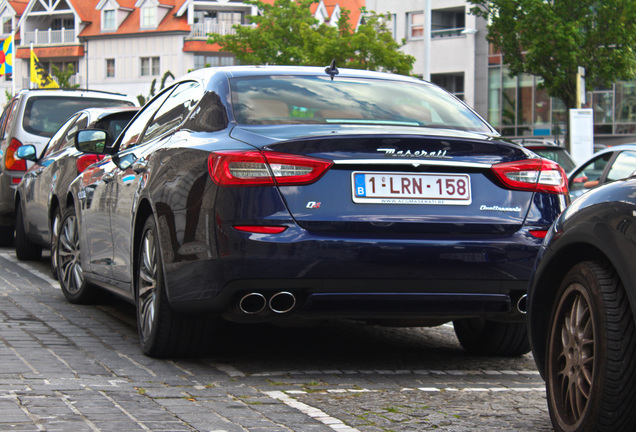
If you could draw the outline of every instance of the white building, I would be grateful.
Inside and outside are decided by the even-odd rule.
[[[484,116],[487,112],[488,84],[488,45],[485,39],[486,21],[469,14],[470,6],[463,0],[366,0],[366,8],[377,13],[390,14],[395,41],[406,41],[402,51],[416,58],[413,74],[424,77],[425,73],[427,45],[430,59],[429,68],[431,81],[445,88],[455,94]],[[426,21],[425,11],[427,3],[431,3],[431,22],[430,39],[425,31]]]

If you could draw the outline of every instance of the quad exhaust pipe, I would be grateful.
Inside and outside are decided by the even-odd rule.
[[[518,300],[516,305],[518,312],[525,315],[527,312],[527,294],[523,294]]]
[[[241,312],[251,315],[261,313],[267,306],[273,312],[277,314],[283,314],[292,310],[296,304],[296,297],[291,293],[286,291],[282,291],[272,295],[268,300],[263,294],[256,292],[252,292],[245,295],[240,299],[238,304]]]

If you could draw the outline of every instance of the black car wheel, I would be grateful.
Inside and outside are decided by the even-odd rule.
[[[60,224],[60,228],[57,240],[56,255],[58,277],[62,292],[71,303],[89,303],[94,299],[95,291],[95,287],[87,283],[84,278],[81,263],[81,254],[77,218],[74,207],[69,206],[62,217]]]
[[[59,234],[60,224],[62,217],[61,211],[58,205],[53,212],[53,217],[51,221],[50,231],[51,235],[51,245],[50,247],[51,251],[50,255],[51,263],[51,269],[53,277],[57,279],[57,239]]]
[[[527,326],[525,322],[517,323],[501,322],[478,318],[470,318],[468,319],[460,319],[453,322],[455,333],[462,347],[472,354],[478,355],[501,356],[520,356],[530,351],[530,346],[527,331]]]
[[[636,401],[636,336],[633,316],[622,284],[611,266],[589,261],[580,263],[573,267],[562,282],[551,318],[550,334],[547,349],[547,393],[548,405],[553,424],[558,432],[636,430],[636,410],[632,409]]]
[[[24,217],[21,204],[19,202],[16,209],[15,241],[16,257],[22,261],[28,261],[39,260],[42,255],[42,246],[39,245],[31,241],[27,236],[24,225]]]
[[[155,357],[190,356],[202,354],[208,339],[208,333],[211,329],[210,320],[205,317],[186,317],[173,311],[168,303],[163,276],[163,264],[157,241],[157,231],[154,218],[151,214],[145,222],[141,238],[138,257],[136,283],[136,303],[138,332],[142,351],[147,355]]]

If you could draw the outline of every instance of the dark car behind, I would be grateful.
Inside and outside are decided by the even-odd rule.
[[[55,133],[38,158],[36,146],[24,145],[18,149],[17,155],[26,158],[34,163],[24,175],[16,191],[15,198],[16,230],[15,240],[16,254],[19,260],[34,260],[40,258],[43,248],[54,247],[59,219],[65,208],[65,200],[69,184],[89,165],[102,159],[96,155],[80,153],[74,146],[77,132],[89,128],[101,129],[107,132],[108,138],[105,144],[110,146],[140,108],[134,107],[113,107],[109,108],[89,108],[73,114]],[[51,254],[53,270],[55,274],[55,254],[54,249]]]

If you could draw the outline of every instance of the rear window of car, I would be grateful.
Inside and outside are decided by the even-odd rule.
[[[353,124],[386,125],[444,128],[483,132],[492,132],[486,123],[458,100],[443,90],[424,83],[412,83],[400,81],[359,78],[337,77],[333,80],[329,77],[283,76],[235,78],[231,80],[233,110],[237,123],[247,125],[312,123],[317,124]]]
[[[27,101],[23,118],[23,129],[29,133],[50,138],[68,118],[78,111],[88,108],[96,107],[97,108],[115,106],[135,106],[132,102],[124,100],[80,97],[48,96],[47,97],[33,96]]]
[[[541,156],[547,158],[556,162],[563,168],[566,173],[572,171],[576,166],[573,160],[566,151],[565,149],[545,148],[535,148],[529,147],[532,151]]]

